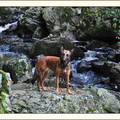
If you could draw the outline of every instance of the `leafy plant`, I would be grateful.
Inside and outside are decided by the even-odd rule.
[[[7,79],[5,74],[4,71],[0,70],[0,72],[2,75],[2,82],[1,83],[2,87],[0,89],[0,105],[3,105],[1,106],[0,107],[1,107],[0,112],[1,113],[8,113],[7,109],[5,108],[7,108],[6,103],[7,103],[6,98],[7,97],[9,97],[8,93],[9,95],[9,92],[7,83]]]
[[[2,91],[1,90],[0,101],[2,104],[2,106],[0,110],[0,113],[8,113],[6,103],[6,99],[4,98],[9,97],[9,95]]]
[[[88,29],[89,27],[90,31],[89,29],[90,33],[92,28],[93,31],[95,27],[98,27],[98,30],[100,26],[101,27],[104,29],[109,29],[114,30],[111,32],[115,33],[116,37],[116,38],[120,39],[120,29],[119,31],[120,25],[119,27],[120,21],[119,19],[120,15],[120,8],[116,7],[84,7],[86,8],[81,8],[81,12],[82,11],[80,16],[80,20],[78,26],[82,29]]]

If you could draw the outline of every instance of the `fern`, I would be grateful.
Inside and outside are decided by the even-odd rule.
[[[2,74],[2,82],[1,82],[2,88],[0,88],[0,113],[8,113],[9,111],[7,110],[7,101],[6,101],[6,98],[8,98],[10,96],[8,95],[9,94],[8,85],[7,85],[7,79],[4,71],[0,70],[1,75]],[[6,93],[6,92],[8,92]],[[8,94],[7,93],[8,93]]]

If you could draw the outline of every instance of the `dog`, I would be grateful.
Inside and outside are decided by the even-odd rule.
[[[59,85],[59,77],[65,77],[66,79],[67,89],[67,93],[72,94],[74,94],[70,91],[69,86],[69,77],[71,69],[71,66],[70,59],[72,52],[73,54],[74,48],[69,51],[70,50],[65,50],[64,47],[64,45],[61,45],[61,50],[60,48],[61,53],[60,57],[51,56],[47,56],[40,58],[37,62],[35,66],[35,72],[33,77],[31,81],[32,84],[34,84],[34,83],[37,79],[37,85],[39,90],[42,91],[46,91],[48,90],[44,88],[44,81],[47,76],[49,72],[49,69],[53,70],[55,72],[56,76],[56,88],[55,93],[57,94],[60,92],[58,91]],[[42,86],[43,90],[41,89],[40,85]]]

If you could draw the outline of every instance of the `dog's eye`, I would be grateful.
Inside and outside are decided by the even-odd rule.
[[[66,54],[63,53],[62,55],[64,56]]]

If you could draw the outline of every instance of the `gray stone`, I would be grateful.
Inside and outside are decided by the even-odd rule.
[[[72,56],[74,57],[72,58],[76,58],[81,57],[81,59],[84,55],[83,51],[79,48],[74,45],[74,44],[70,42],[70,40],[64,37],[60,37],[50,36],[51,37],[47,37],[38,41],[34,42],[33,46],[30,48],[29,52],[29,56],[33,58],[36,56],[41,55],[39,54],[44,54],[46,56],[60,56],[60,50],[61,44],[64,44],[65,45],[65,49],[69,49],[68,50],[73,48],[73,46],[75,50],[74,51],[74,52]]]
[[[14,83],[20,82],[20,83],[29,79],[32,78],[32,69],[31,71],[32,67],[30,62],[29,62],[27,57],[26,56],[22,56],[20,57],[16,57],[12,58],[7,61],[6,60],[3,66],[3,70],[10,73],[11,75],[11,77]]]
[[[77,24],[79,21],[75,14],[75,10],[73,8],[69,7],[46,7],[48,8],[44,8],[42,12],[43,14],[43,18],[45,19],[48,30],[49,28],[50,33],[57,36],[66,37],[70,39],[71,40],[76,40],[76,38],[74,34],[75,30],[76,32],[76,27],[74,27],[78,25]]]
[[[19,91],[13,90],[13,93],[15,93],[19,92],[19,97],[11,96],[11,102],[13,109],[13,111],[17,111],[18,113],[22,113],[23,111],[21,110],[25,110],[28,113],[69,113],[106,113],[104,112],[118,113],[120,108],[120,104],[119,97],[116,97],[116,93],[112,93],[107,90],[100,88],[95,87],[89,88],[86,85],[83,89],[75,88],[70,90],[73,92],[73,95],[70,95],[64,92],[65,89],[66,91],[66,88],[61,88],[58,90],[61,91],[58,95],[54,93],[55,88],[51,87],[49,87],[49,91],[47,92],[41,92],[34,90],[26,90],[28,91],[24,92],[24,90]],[[29,99],[29,100],[26,98],[24,96],[30,96]],[[63,91],[60,90],[61,89],[63,89]],[[25,94],[21,94],[21,93],[25,93]],[[18,98],[17,99],[17,100],[14,99]],[[23,100],[25,101],[24,103]],[[35,93],[35,97],[34,95]],[[38,98],[37,96],[38,94]],[[23,98],[24,97],[24,99]]]
[[[106,77],[110,77],[110,81],[114,83],[115,82],[116,83],[120,83],[120,64],[113,62],[105,62],[100,71],[102,72],[100,73],[103,73]]]

